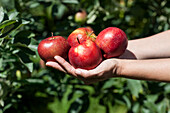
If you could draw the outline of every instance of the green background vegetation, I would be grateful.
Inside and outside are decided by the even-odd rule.
[[[90,85],[85,85],[80,81],[70,76],[56,70],[49,68],[42,68],[39,63],[40,59],[37,53],[37,48],[39,41],[50,36],[52,31],[56,35],[60,35],[66,37],[75,29],[82,26],[89,26],[93,28],[96,35],[102,30],[107,27],[112,26],[118,27],[125,31],[129,39],[129,40],[141,38],[155,34],[170,29],[170,0],[0,0],[0,113],[170,113],[170,84],[161,82],[141,81],[122,78],[114,78],[98,83]],[[74,22],[74,14],[80,9],[86,9],[88,16],[88,18],[85,24],[81,26]]]

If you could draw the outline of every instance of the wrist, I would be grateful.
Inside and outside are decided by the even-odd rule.
[[[125,63],[125,60],[121,59],[117,59],[116,62],[117,60],[116,68],[114,69],[116,69],[115,73],[115,77],[122,77],[123,75],[122,71],[124,67]]]
[[[120,77],[121,65],[121,59],[116,59],[112,58],[114,59],[109,59],[112,61],[109,63],[113,63],[111,65],[112,72],[111,77]]]

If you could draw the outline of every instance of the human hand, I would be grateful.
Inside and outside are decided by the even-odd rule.
[[[71,64],[61,57],[59,56],[55,56],[55,58],[56,62],[52,61],[48,61],[45,65],[56,69],[69,74],[69,75],[73,75],[72,76],[77,78],[81,80],[86,84],[90,84],[101,81],[108,79],[112,77],[117,74],[118,60],[116,59],[109,59],[105,60],[94,69],[90,70],[80,69],[75,69]]]

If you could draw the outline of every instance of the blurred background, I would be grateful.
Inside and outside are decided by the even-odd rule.
[[[80,81],[68,75],[51,68],[46,67],[43,61],[41,61],[37,53],[37,46],[41,40],[51,36],[52,31],[56,35],[60,35],[67,38],[72,31],[79,27],[90,27],[94,30],[96,35],[101,31],[107,27],[117,27],[122,29],[127,35],[129,40],[141,38],[145,37],[170,29],[170,0],[0,0],[0,113],[170,113],[170,84],[162,82],[141,81],[122,78],[114,78],[98,83],[90,85],[85,85]],[[74,20],[77,12],[81,12],[83,10],[87,13],[87,17],[81,21]]]

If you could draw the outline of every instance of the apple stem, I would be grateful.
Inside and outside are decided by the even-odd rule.
[[[52,36],[53,38],[53,32],[51,32]]]
[[[78,37],[77,36],[77,40],[80,45],[80,41]]]
[[[88,35],[90,36],[95,32],[93,31]]]

